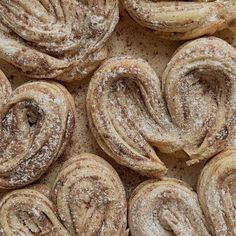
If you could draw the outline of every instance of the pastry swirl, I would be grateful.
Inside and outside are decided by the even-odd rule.
[[[118,20],[118,0],[112,0],[103,1],[95,0],[89,1],[67,0],[42,0],[30,0],[26,1],[22,0],[0,0],[0,37],[1,41],[0,50],[0,57],[10,63],[17,67],[28,76],[35,78],[50,78],[65,81],[69,81],[82,78],[86,76],[96,68],[102,60],[106,59],[107,53],[105,44],[113,30]]]
[[[7,236],[30,236],[34,235],[61,236],[69,236],[69,234],[62,224],[60,222],[55,214],[55,207],[51,201],[45,196],[41,193],[35,190],[27,189],[20,190],[16,190],[6,195],[0,202],[0,235]]]
[[[129,224],[131,235],[140,236],[168,235],[185,236],[189,235],[196,236],[210,236],[205,220],[198,202],[197,194],[183,182],[176,179],[166,178],[161,181],[153,180],[146,181],[136,188],[129,202]]]
[[[235,31],[236,25],[236,5],[235,0],[227,0],[213,1],[209,0],[191,1],[167,1],[137,0],[123,0],[125,8],[134,20],[141,25],[153,30],[162,37],[174,40],[182,40],[191,39],[208,34],[212,34],[219,30],[229,28]]]
[[[67,161],[64,165],[56,180],[52,193],[52,196],[57,207],[59,216],[71,235],[108,235],[120,236],[129,235],[126,230],[127,212],[127,206],[125,192],[121,181],[118,175],[115,171],[106,161],[99,157],[92,154],[82,154]]]
[[[198,188],[198,192],[199,200],[207,221],[211,229],[213,235],[218,236],[231,236],[236,234],[236,210],[235,206],[236,202],[236,189],[235,185],[236,179],[236,148],[232,149],[228,149],[224,151],[219,154],[208,163],[204,168],[199,178]]]
[[[165,174],[166,168],[158,157],[153,146],[165,153],[184,152],[189,156],[188,164],[193,164],[211,157],[224,149],[235,135],[236,107],[236,53],[234,48],[221,39],[212,37],[198,39],[182,46],[175,54],[165,69],[162,79],[162,84],[152,68],[144,60],[125,57],[113,58],[105,62],[94,75],[90,83],[87,98],[87,111],[91,129],[96,139],[105,152],[115,159],[120,164],[129,167],[144,175],[153,176],[159,176]]]
[[[73,98],[63,86],[57,83],[40,81],[28,83],[22,85],[12,92],[10,85],[5,76],[1,72],[0,77],[0,92],[1,90],[0,110],[0,188],[12,189],[27,185],[38,179],[45,173],[48,168],[62,153],[71,136],[75,121],[75,111]]]

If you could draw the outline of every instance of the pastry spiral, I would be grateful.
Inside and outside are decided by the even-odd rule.
[[[236,148],[226,150],[220,153],[205,166],[199,178],[198,188],[198,192],[199,200],[208,223],[211,228],[212,234],[216,236],[231,236],[236,235],[236,189],[235,185],[236,179]]]
[[[123,0],[125,8],[134,20],[142,26],[152,29],[162,37],[174,40],[183,40],[195,38],[207,34],[212,34],[219,30],[227,28],[234,30],[236,29],[236,5],[235,0],[222,0],[216,1],[206,0],[192,1],[188,2],[184,1],[164,1],[156,0],[158,1],[146,0]]]
[[[185,236],[189,235],[194,236],[210,236],[205,220],[198,202],[197,194],[183,182],[176,179],[166,178],[161,181],[153,180],[146,181],[136,188],[129,202],[129,225],[132,236],[154,236],[159,235],[166,236],[172,235]]]
[[[107,235],[120,236],[129,235],[126,230],[127,212],[127,206],[125,192],[123,186],[119,177],[113,168],[105,161],[101,158],[92,154],[82,154],[67,161],[64,165],[56,181],[52,192],[52,196],[57,207],[59,216],[71,235]]]
[[[90,83],[87,98],[87,111],[91,129],[96,139],[105,152],[115,159],[120,164],[129,167],[144,175],[153,176],[159,176],[165,174],[166,168],[158,157],[153,146],[157,147],[163,153],[185,152],[189,157],[188,164],[193,164],[213,156],[225,148],[235,135],[236,107],[236,52],[234,48],[221,39],[211,37],[198,39],[182,46],[175,54],[165,69],[162,79],[162,87],[159,79],[151,67],[144,60],[125,57],[113,58],[105,62],[94,75]]]
[[[56,210],[52,202],[45,196],[41,193],[35,190],[27,189],[20,190],[16,190],[6,195],[0,202],[0,235],[7,236],[30,236],[34,235],[61,236],[69,236],[69,234],[62,224],[60,222],[55,214]]]
[[[50,78],[65,81],[69,81],[82,78],[86,76],[99,65],[100,62],[106,58],[107,52],[105,44],[113,30],[118,20],[118,0],[108,0],[104,1],[96,0],[87,1],[69,0],[16,0],[9,1],[7,0],[0,0],[0,57],[17,67],[28,76],[35,78]]]
[[[0,188],[4,188],[8,189],[22,187],[40,178],[41,176],[63,151],[71,136],[75,122],[74,117],[75,110],[72,96],[69,93],[63,86],[57,83],[40,81],[24,84],[12,92],[10,84],[4,75],[0,73],[0,137]]]

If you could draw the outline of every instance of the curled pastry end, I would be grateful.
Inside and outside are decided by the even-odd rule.
[[[165,178],[161,181],[153,180],[146,181],[136,188],[129,202],[129,226],[132,235],[139,236],[170,235],[182,235],[180,236],[189,235],[195,235],[210,236],[201,210],[198,201],[196,193],[192,191],[192,189],[183,182],[176,179],[169,178]]]
[[[235,235],[236,231],[236,210],[235,206],[236,200],[236,190],[235,186],[236,178],[236,148],[229,148],[219,154],[212,159],[203,169],[199,178],[198,187],[198,194],[200,203],[208,223],[211,228],[212,234],[218,236],[226,235],[225,236]]]
[[[123,0],[124,5],[129,14],[136,22],[143,26],[153,30],[161,37],[173,40],[183,40],[195,38],[205,35],[209,35],[226,28],[234,28],[236,19],[235,12],[236,9],[234,0],[224,1],[192,1],[188,2],[182,1],[173,1],[129,0]]]
[[[3,89],[8,93],[3,98],[3,106],[0,106],[0,160],[0,188],[12,189],[22,187],[31,183],[39,179],[46,171],[49,167],[62,153],[72,134],[75,123],[75,108],[73,99],[69,92],[61,85],[55,82],[49,82],[40,81],[23,84],[11,93],[8,82],[5,83],[7,88]],[[4,77],[0,77],[0,89],[5,88],[2,85],[5,80]],[[7,98],[6,103],[4,98]]]
[[[48,235],[69,236],[68,232],[60,222],[55,214],[55,207],[51,201],[47,197],[41,193],[35,190],[29,189],[23,189],[14,191],[6,195],[0,202],[0,234],[6,235],[17,236],[22,235],[26,236],[35,235]]]
[[[115,170],[103,159],[93,154],[84,153],[78,156],[76,156],[66,162],[58,176],[52,191],[52,197],[57,207],[59,216],[71,235],[81,235],[85,234],[90,235],[106,235],[123,236],[127,235],[126,227],[127,223],[127,207],[125,191],[121,181]]]

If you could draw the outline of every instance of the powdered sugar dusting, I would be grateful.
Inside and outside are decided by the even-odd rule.
[[[11,31],[0,30],[0,37],[2,41],[0,48],[2,52],[1,57],[5,60],[13,64],[30,77],[39,78],[55,78],[58,80],[69,81],[80,78],[83,78],[93,71],[104,58],[104,49],[107,40],[114,29],[118,19],[118,5],[116,0],[109,1],[105,1],[95,6],[89,2],[88,3],[75,1],[59,2],[55,3],[51,0],[46,3],[39,3],[35,4],[31,1],[20,4],[16,2],[11,3],[12,11],[9,12],[6,3],[0,3],[0,24]]]
[[[2,114],[1,129],[2,138],[0,141],[0,163],[1,161],[0,173],[4,174],[1,180],[1,187],[10,188],[20,187],[29,184],[36,180],[44,174],[50,165],[55,161],[59,154],[63,151],[73,129],[74,122],[67,96],[64,91],[58,91],[57,84],[48,86],[45,82],[38,82],[36,83],[29,83],[22,86],[13,92],[12,97],[9,101],[10,104],[8,108],[4,109],[4,114]],[[20,99],[23,95],[23,101]]]

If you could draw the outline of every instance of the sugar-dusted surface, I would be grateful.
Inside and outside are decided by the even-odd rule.
[[[32,78],[50,78],[65,81],[87,77],[86,76],[90,73],[98,66],[99,62],[105,59],[107,55],[105,43],[112,32],[118,20],[118,0],[104,1],[100,1],[100,5],[95,1],[85,1],[69,0],[57,1],[51,0],[44,2],[31,1],[20,1],[0,1],[0,37],[1,41],[0,50],[0,57],[16,66],[27,75]]]
[[[153,236],[157,235],[168,236],[173,235],[184,236],[193,235],[210,236],[206,223],[199,205],[196,193],[183,182],[173,178],[165,178],[161,181],[157,181],[153,180],[147,181],[142,184],[136,189],[129,202],[129,225],[132,235],[141,236]]]
[[[176,42],[172,42],[165,40],[160,40],[158,37],[148,30],[142,28],[132,21],[129,18],[123,11],[120,17],[120,22],[109,43],[111,54],[111,56],[124,55],[128,55],[145,58],[159,76],[161,76],[164,70],[166,65],[174,52],[181,43]],[[54,180],[58,171],[65,160],[71,157],[73,153],[90,152],[97,154],[105,158],[111,162],[111,159],[105,155],[97,144],[90,131],[89,131],[85,107],[85,101],[89,79],[69,86],[67,86],[75,99],[77,114],[77,125],[70,145],[68,146],[64,155],[51,169],[41,182],[45,182],[51,184]],[[202,166],[203,165],[195,165],[191,167],[187,167],[184,161],[162,155],[161,158],[169,169],[168,176],[180,178],[195,187],[197,178]],[[113,166],[117,169],[122,179],[126,186],[127,192],[130,193],[144,178],[135,173],[127,168],[119,167],[113,163]],[[7,75],[14,87],[18,86],[24,81],[23,77],[16,69],[2,61],[0,61],[1,68]],[[236,46],[236,36],[235,40],[230,32],[224,32],[220,35],[235,46]]]
[[[234,0],[220,1],[190,1],[187,2],[183,1],[157,1],[135,0],[123,0],[125,6],[131,17],[141,25],[153,30],[161,37],[174,40],[185,39],[193,39],[204,35],[211,34],[219,30],[227,28],[235,28],[235,14],[236,6]]]
[[[111,235],[115,236],[126,235],[127,217],[127,206],[125,190],[119,177],[112,167],[108,163],[98,156],[91,154],[81,154],[76,156],[65,162],[54,184],[52,192],[52,199],[56,206],[61,220],[72,236],[73,235],[100,235]]]
[[[1,111],[1,128],[0,151],[0,189],[13,189],[25,186],[40,178],[46,172],[49,165],[57,159],[64,150],[68,140],[70,138],[74,125],[74,106],[71,95],[64,87],[57,83],[51,83],[42,81],[27,83],[15,89],[13,92],[9,91],[5,95],[7,99]],[[9,83],[5,77],[1,76],[1,82],[5,82],[6,88]]]

